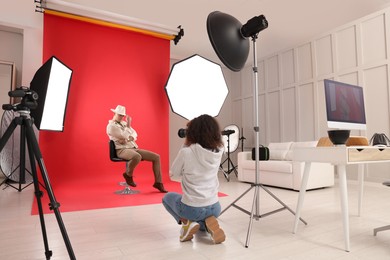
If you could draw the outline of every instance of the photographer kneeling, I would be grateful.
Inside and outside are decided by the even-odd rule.
[[[190,241],[198,230],[206,231],[210,233],[211,237],[216,244],[221,243],[225,240],[225,235],[216,218],[221,214],[221,207],[218,197],[218,189],[219,185],[218,176],[218,172],[223,152],[223,145],[221,133],[219,125],[215,118],[208,115],[202,115],[188,122],[186,133],[186,138],[183,146],[180,150],[171,167],[170,176],[174,180],[181,180],[183,195],[173,192],[167,193],[163,198],[162,203],[170,214],[174,217],[178,224],[182,225],[180,236],[180,242]]]

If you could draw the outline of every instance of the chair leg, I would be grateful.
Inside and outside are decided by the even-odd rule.
[[[374,229],[374,236],[376,236],[377,232],[384,231],[385,230],[389,230],[390,229],[390,225],[386,225],[388,226],[379,227]]]
[[[128,195],[137,194],[141,192],[137,190],[132,190],[131,188],[127,187],[126,187],[122,190],[118,190],[114,192],[115,194],[120,195]]]
[[[118,190],[114,192],[115,194],[120,195],[128,195],[137,194],[141,192],[137,190],[132,190],[126,182],[119,182],[118,184],[121,186],[126,187],[122,190]],[[131,161],[127,161],[126,164],[126,172],[127,174],[128,165],[130,162]]]

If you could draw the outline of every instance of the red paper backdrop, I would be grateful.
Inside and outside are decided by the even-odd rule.
[[[123,105],[127,108],[127,112],[133,119],[132,125],[138,132],[138,143],[140,147],[154,151],[161,155],[162,169],[164,180],[168,180],[169,148],[168,132],[169,128],[169,107],[164,88],[169,72],[169,41],[146,35],[120,29],[111,28],[61,17],[45,14],[44,21],[43,62],[54,55],[73,70],[64,128],[64,132],[40,131],[39,143],[50,180],[53,186],[68,182],[76,182],[84,180],[90,185],[94,185],[94,180],[98,179],[100,175],[117,174],[124,170],[124,164],[110,162],[108,154],[108,138],[106,134],[106,126],[113,113],[109,110],[119,104]],[[137,172],[147,171],[152,183],[153,177],[150,163],[141,163],[137,168]]]

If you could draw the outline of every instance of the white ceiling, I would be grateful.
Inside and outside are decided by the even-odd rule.
[[[214,11],[220,11],[232,15],[244,24],[252,17],[263,14],[268,21],[269,27],[261,32],[257,41],[257,50],[260,59],[282,50],[294,47],[328,31],[389,6],[390,0],[197,0],[193,1],[179,0],[78,0],[64,0],[71,2],[144,20],[168,26],[174,28],[181,25],[184,30],[184,36],[177,45],[171,44],[171,57],[175,59],[183,59],[194,54],[197,54],[220,63],[209,41],[206,26],[207,15]]]

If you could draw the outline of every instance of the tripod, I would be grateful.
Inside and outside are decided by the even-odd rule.
[[[254,130],[256,134],[255,139],[256,144],[255,155],[256,162],[255,167],[255,183],[247,190],[235,200],[226,208],[221,212],[221,215],[228,209],[232,206],[240,210],[249,215],[250,215],[250,219],[245,246],[246,248],[249,246],[250,236],[252,229],[253,219],[259,220],[261,218],[278,212],[286,209],[295,215],[295,212],[293,211],[284,203],[278,198],[268,189],[259,183],[259,171],[258,167],[259,161],[259,149],[256,147],[259,147],[259,129],[258,100],[258,81],[257,58],[256,45],[257,33],[251,37],[253,42],[253,57],[254,63],[253,67],[254,77],[254,97],[255,101],[254,103],[255,123]],[[278,209],[264,214],[260,214],[259,207],[259,199],[260,187],[269,194],[273,198],[283,206]],[[248,193],[248,192],[254,188],[254,196],[253,201],[252,208],[250,212],[235,204],[238,201]],[[307,226],[307,222],[300,218],[301,221]]]
[[[228,182],[230,181],[230,173],[234,171],[237,178],[238,173],[237,172],[237,166],[234,166],[234,165],[230,157],[230,135],[235,132],[234,131],[232,132],[228,132],[224,135],[227,135],[227,158],[220,164],[220,168],[223,173],[225,177]],[[227,171],[224,170],[223,165],[226,161],[227,163]],[[233,168],[230,168],[231,167]]]
[[[25,162],[26,164],[25,155],[26,151],[25,150],[25,145],[22,141],[20,144],[20,155],[23,157],[20,157],[20,162],[21,164],[14,169],[6,178],[3,182],[0,183],[0,187],[1,186],[6,183],[6,187],[4,189],[8,187],[11,187],[15,189],[20,192],[29,186],[34,183],[32,181],[22,188],[22,184],[26,184],[26,178],[25,171],[27,171],[32,177],[32,173],[29,170],[25,168]],[[18,187],[15,186],[11,184],[14,179],[10,178],[16,173],[19,168],[19,174],[20,172],[18,183]],[[20,129],[23,130],[25,129]],[[25,133],[20,133],[23,134]]]
[[[246,139],[243,135],[243,128],[241,128],[241,137],[239,139],[241,142],[241,150],[243,153],[244,149],[244,142]]]
[[[50,259],[52,255],[52,251],[49,248],[42,205],[41,198],[44,193],[40,190],[35,161],[37,161],[43,181],[49,197],[50,201],[49,205],[51,210],[54,210],[55,215],[64,240],[70,259],[76,259],[66,230],[59,211],[60,204],[56,201],[47,173],[37,140],[32,127],[33,122],[31,118],[29,108],[25,110],[18,110],[20,116],[14,118],[9,126],[0,140],[0,151],[3,149],[9,138],[18,125],[21,127],[20,145],[24,147],[20,150],[21,154],[20,156],[21,160],[20,165],[23,174],[25,169],[25,143],[27,142],[28,150],[32,173],[35,195],[37,202],[39,213],[41,228],[45,250],[46,259]],[[3,105],[4,109],[7,105]]]

